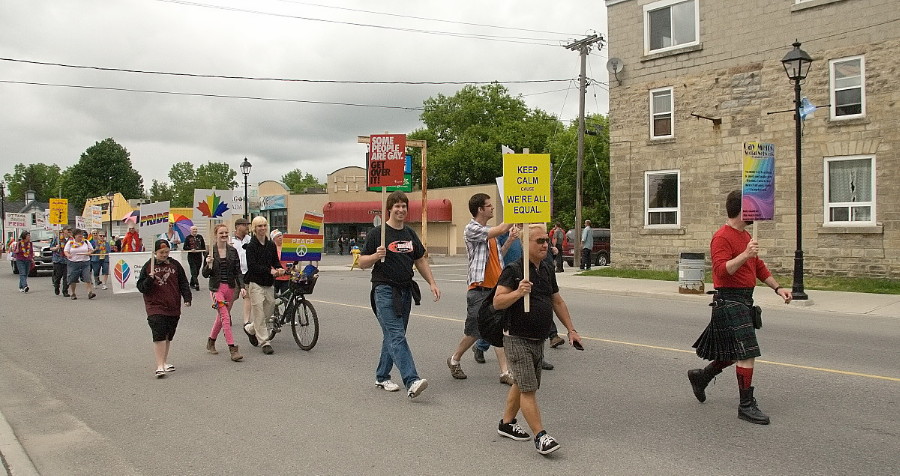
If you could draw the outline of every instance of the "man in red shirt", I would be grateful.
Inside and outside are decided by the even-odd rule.
[[[757,278],[761,280],[789,304],[792,298],[791,291],[781,287],[758,255],[760,245],[744,228],[753,223],[741,220],[741,190],[735,190],[728,194],[726,201],[727,221],[714,235],[711,242],[712,273],[715,292],[711,321],[694,345],[697,355],[712,362],[706,368],[689,370],[688,375],[695,396],[701,403],[706,400],[705,389],[709,382],[725,368],[735,363],[740,396],[738,418],[757,424],[769,424],[769,417],[760,411],[753,395],[754,388],[751,384],[755,358],[761,355],[755,332],[754,319],[761,310],[753,304],[753,293]]]

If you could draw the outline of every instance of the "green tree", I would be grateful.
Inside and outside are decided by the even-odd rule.
[[[288,172],[282,176],[281,180],[288,188],[292,193],[301,193],[305,191],[307,187],[320,187],[321,185],[313,175],[309,173],[304,173],[298,168]]]
[[[104,195],[111,191],[120,192],[127,198],[138,198],[144,196],[143,180],[140,174],[133,168],[129,153],[126,149],[110,137],[94,144],[83,152],[78,162],[63,173],[60,180],[63,195],[78,211],[83,206],[86,199]]]
[[[608,120],[604,115],[588,115],[585,120],[586,126],[582,180],[583,199],[582,204],[582,219],[590,219],[595,227],[609,227],[609,147]],[[577,121],[573,121],[570,125],[552,137],[549,147],[553,169],[553,198],[554,220],[560,220],[567,229],[574,227],[577,166]]]
[[[207,189],[232,190],[237,184],[234,179],[237,173],[226,163],[209,162],[200,166],[195,170],[191,162],[180,162],[173,165],[168,175],[171,180],[172,196],[171,207],[189,207],[193,205],[194,189]]]
[[[154,179],[148,191],[147,197],[151,202],[172,201],[174,196],[174,188],[167,182],[160,182]]]
[[[439,95],[424,101],[424,110],[420,117],[427,127],[413,132],[409,138],[428,140],[428,172],[429,187],[442,187],[489,183],[502,174],[501,145],[506,145],[517,151],[528,147],[532,153],[546,153],[550,139],[556,131],[561,130],[561,124],[555,117],[540,110],[531,110],[520,97],[512,97],[504,86],[494,83],[487,85],[478,86],[466,85],[453,96]],[[420,156],[416,150],[415,169],[420,168]],[[420,173],[414,169],[413,174],[417,184]]]
[[[58,185],[61,174],[59,166],[54,164],[50,165],[40,163],[27,165],[20,163],[15,165],[12,174],[4,174],[4,180],[7,185],[7,191],[10,198],[17,201],[25,201],[26,191],[31,190],[35,192],[35,200],[45,202],[51,198],[58,197],[59,193]]]

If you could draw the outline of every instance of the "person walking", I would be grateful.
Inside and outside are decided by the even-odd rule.
[[[741,220],[742,195],[740,190],[733,190],[726,198],[727,221],[714,235],[710,245],[712,261],[712,276],[715,290],[711,321],[693,346],[698,356],[712,362],[704,368],[688,370],[688,378],[695,396],[700,403],[706,400],[705,390],[711,380],[729,366],[736,363],[736,372],[740,401],[738,409],[738,418],[752,423],[765,425],[770,423],[770,418],[759,409],[754,394],[752,383],[755,358],[761,355],[754,324],[761,310],[753,305],[753,295],[757,279],[763,282],[784,300],[787,305],[792,299],[792,293],[778,284],[759,255],[759,243],[744,229],[753,222]]]
[[[546,455],[559,449],[559,443],[545,431],[536,398],[536,391],[540,388],[544,343],[555,314],[568,331],[570,342],[577,348],[581,348],[581,339],[574,327],[567,305],[560,294],[554,271],[545,260],[549,244],[549,238],[544,224],[530,224],[528,236],[529,279],[525,281],[522,263],[510,263],[499,277],[493,304],[496,310],[506,309],[506,319],[503,340],[506,356],[515,381],[507,393],[505,409],[498,426],[498,434],[519,441],[527,441],[532,437],[518,425],[516,415],[521,411],[531,431],[535,433],[534,444],[539,454]],[[530,312],[524,312],[524,296],[530,296]]]
[[[68,262],[67,269],[69,289],[72,301],[77,299],[76,290],[77,284],[79,280],[85,283],[88,293],[88,299],[92,299],[96,297],[90,271],[90,256],[93,251],[93,248],[90,242],[84,239],[84,230],[76,229],[74,232],[73,239],[66,243],[64,250]]]
[[[148,318],[147,319],[152,335],[156,368],[154,373],[157,378],[163,378],[167,374],[176,370],[174,365],[168,362],[168,356],[181,314],[181,299],[186,307],[191,307],[192,297],[189,282],[182,266],[177,260],[169,259],[170,248],[167,240],[159,239],[154,244],[154,255],[142,267],[136,286],[138,290],[142,293]]]
[[[139,234],[136,229],[135,224],[130,224],[126,233],[122,240],[120,250],[123,252],[138,252],[143,251],[143,244]]]
[[[246,246],[250,241],[249,229],[250,223],[246,218],[240,217],[235,222],[235,229],[234,234],[231,239],[231,243],[238,253],[240,261],[241,269],[242,274],[246,275],[248,270],[246,258]],[[250,344],[255,347],[258,346],[258,338],[249,332],[252,327],[250,323],[251,317],[251,306],[249,293],[248,289],[248,294],[242,300],[242,311],[243,323],[242,328],[247,336]]]
[[[207,257],[202,271],[203,277],[209,279],[209,290],[213,303],[212,307],[216,310],[216,317],[207,342],[207,352],[214,354],[218,354],[214,344],[221,330],[224,335],[232,361],[237,362],[244,358],[239,352],[239,348],[234,342],[232,330],[231,311],[234,301],[234,291],[239,290],[240,295],[245,298],[247,291],[240,268],[240,261],[237,251],[230,244],[228,225],[222,224],[217,224],[214,229],[216,240],[211,253]]]
[[[34,263],[34,249],[33,244],[30,239],[31,235],[29,231],[21,231],[18,241],[14,241],[10,251],[14,258],[19,277],[19,291],[23,293],[28,293],[30,289],[28,285],[28,276]]]
[[[190,228],[190,234],[184,238],[183,251],[188,252],[187,258],[190,269],[190,284],[193,289],[198,291],[200,290],[198,276],[207,255],[206,250],[206,245],[204,237],[200,234],[197,226],[193,224]]]
[[[591,258],[591,253],[593,245],[593,235],[591,227],[591,220],[585,220],[581,238],[582,250],[580,269],[585,270],[590,270],[592,265]]]
[[[247,272],[245,278],[248,284],[249,299],[251,306],[251,326],[244,325],[246,332],[255,335],[264,354],[269,355],[273,354],[274,350],[270,343],[271,337],[266,321],[273,316],[275,307],[274,290],[274,279],[286,273],[280,262],[275,244],[269,239],[268,224],[266,217],[258,216],[253,219],[252,224],[253,233],[246,247]]]
[[[563,246],[565,230],[564,229],[558,220],[551,232],[551,247],[556,250],[552,252],[555,265],[555,272],[564,272],[563,263]]]
[[[513,225],[504,222],[490,228],[487,223],[494,215],[494,207],[489,196],[483,193],[478,193],[470,197],[468,205],[472,218],[465,228],[464,232],[468,261],[467,285],[468,289],[466,294],[467,312],[464,328],[464,334],[453,354],[447,360],[451,375],[455,380],[468,378],[461,367],[460,359],[480,338],[477,322],[478,312],[483,301],[495,286],[503,266],[502,252],[497,240],[499,236],[509,233]],[[495,351],[500,369],[500,382],[510,385],[514,381],[508,371],[503,349],[495,346]],[[475,354],[477,362],[483,361],[483,352],[488,347],[477,347]]]
[[[109,254],[111,251],[110,241],[107,241],[106,233],[102,231],[95,231],[94,238],[90,241],[93,248],[93,252],[90,256],[90,263],[93,279],[93,284],[100,287],[104,290],[108,289],[107,284],[109,277]]]
[[[158,236],[158,239],[164,239],[168,241],[170,245],[171,250],[178,250],[178,245],[180,245],[181,241],[180,237],[177,232],[174,228],[174,223],[170,221],[168,224],[168,230]]]
[[[50,240],[49,247],[52,253],[51,258],[53,265],[52,281],[55,294],[59,295],[61,289],[63,297],[69,297],[69,291],[67,271],[68,260],[66,259],[64,250],[65,246],[72,237],[70,225],[64,225],[61,231]]]
[[[375,372],[375,386],[390,392],[399,391],[399,385],[391,381],[391,369],[396,365],[400,373],[409,398],[416,398],[428,387],[427,380],[419,377],[406,336],[412,301],[419,306],[421,297],[419,286],[413,278],[413,265],[428,283],[435,302],[439,301],[441,294],[429,266],[425,248],[414,231],[406,223],[409,201],[404,192],[396,191],[387,196],[385,207],[388,218],[385,224],[385,244],[381,239],[381,230],[374,228],[368,233],[359,261],[360,269],[373,268],[371,280],[372,286],[370,297],[372,307],[381,328],[383,336],[379,360]]]

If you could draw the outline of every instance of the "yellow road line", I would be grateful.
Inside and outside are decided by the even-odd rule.
[[[809,366],[757,359],[755,362],[800,369],[817,371],[844,375],[868,378],[883,380],[895,382],[900,382],[900,378],[854,372],[825,368]],[[693,350],[682,349],[616,340],[582,336],[584,340],[594,341],[629,346],[683,353],[696,354]],[[458,322],[465,322],[464,319],[417,313],[411,313],[411,316],[440,320]],[[371,310],[369,306],[364,306],[320,300],[309,300],[314,302],[362,309]]]

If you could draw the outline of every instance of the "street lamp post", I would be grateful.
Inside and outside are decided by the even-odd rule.
[[[794,300],[807,300],[808,296],[804,290],[804,260],[802,246],[802,177],[801,160],[802,156],[801,141],[802,132],[800,111],[801,107],[801,81],[806,78],[813,60],[806,52],[800,49],[801,43],[795,40],[792,50],[786,54],[782,61],[786,73],[789,79],[794,82],[795,102],[794,113],[795,127],[796,179],[796,248],[794,260],[792,295]]]
[[[115,195],[111,190],[106,197],[109,203],[108,213],[109,223],[109,230],[108,234],[109,240],[113,240],[113,232],[112,228],[113,224],[113,208]]]
[[[248,190],[248,176],[250,172],[252,166],[245,156],[244,160],[240,166],[242,173],[244,176],[244,218],[249,220],[249,213]]]

